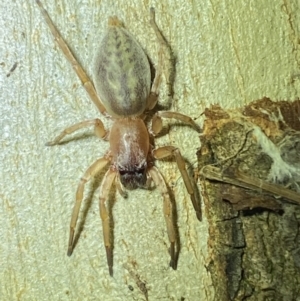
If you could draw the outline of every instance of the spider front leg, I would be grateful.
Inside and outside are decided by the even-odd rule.
[[[46,143],[46,146],[52,146],[58,144],[65,136],[70,134],[78,130],[91,125],[94,125],[94,131],[97,136],[104,139],[106,135],[106,131],[103,124],[101,120],[97,118],[97,119],[83,121],[73,125],[69,127],[64,130],[52,141]]]
[[[39,7],[44,19],[48,26],[55,40],[67,59],[70,63],[81,81],[85,89],[89,95],[91,99],[101,113],[104,115],[106,114],[106,110],[98,96],[92,83],[88,76],[75,57],[69,47],[60,34],[53,23],[47,12],[40,1],[36,0],[36,2]]]
[[[156,167],[151,167],[148,171],[149,176],[152,178],[155,184],[160,190],[163,197],[164,203],[163,207],[164,215],[166,223],[168,236],[170,243],[170,256],[171,258],[170,265],[175,271],[177,266],[176,258],[177,258],[176,254],[178,253],[179,249],[178,244],[175,253],[175,248],[178,241],[176,238],[176,233],[174,225],[173,211],[173,207],[168,191],[164,178]]]
[[[70,232],[69,236],[68,251],[66,255],[71,256],[73,249],[74,235],[78,218],[78,216],[82,201],[83,197],[84,187],[87,182],[93,177],[102,169],[107,165],[110,160],[110,158],[106,157],[102,157],[96,161],[88,168],[79,182],[76,194],[76,201],[73,210],[70,225]]]
[[[185,162],[178,148],[171,146],[164,146],[153,150],[153,157],[157,159],[163,159],[167,157],[172,156],[175,158],[176,162],[182,177],[187,190],[190,195],[191,200],[198,219],[200,222],[202,219],[201,208],[196,197],[196,195],[191,181],[189,177],[186,169]]]
[[[167,47],[168,46],[157,25],[155,19],[155,12],[154,8],[150,8],[150,24],[154,30],[159,44],[158,61],[156,68],[155,75],[151,88],[151,91],[148,100],[147,110],[149,110],[153,109],[157,102],[158,94],[159,87],[161,83],[162,72],[163,66],[163,47]]]
[[[112,246],[110,234],[110,219],[108,210],[106,206],[106,202],[108,199],[109,192],[114,181],[116,176],[116,171],[112,169],[109,169],[106,173],[103,179],[102,183],[100,187],[100,192],[99,203],[100,215],[102,222],[102,223],[104,242],[106,250],[107,262],[110,276],[113,276],[113,261]]]

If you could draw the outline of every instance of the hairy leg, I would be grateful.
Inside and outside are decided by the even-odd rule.
[[[197,218],[201,221],[202,217],[201,216],[201,208],[199,203],[197,199],[196,198],[196,194],[193,187],[192,183],[189,177],[186,169],[185,162],[178,148],[171,146],[165,146],[153,150],[153,154],[154,158],[159,159],[163,159],[172,155],[175,159],[180,172],[187,190],[189,194],[194,208],[196,213]]]
[[[73,210],[70,225],[70,232],[69,237],[68,250],[67,255],[70,257],[73,251],[73,247],[74,235],[78,218],[78,216],[82,201],[83,197],[84,187],[86,183],[102,169],[107,165],[110,160],[109,158],[103,157],[96,161],[88,168],[79,182],[76,194],[76,201]]]
[[[164,200],[163,207],[164,215],[166,223],[168,236],[170,243],[170,256],[171,258],[170,265],[175,271],[177,265],[176,260],[176,256],[175,249],[177,241],[176,237],[176,233],[174,223],[173,207],[168,191],[164,178],[156,167],[151,167],[148,171],[148,173],[153,180],[155,184],[159,189],[163,197],[163,202]],[[178,245],[177,248],[178,250]]]
[[[116,176],[116,171],[109,169],[106,173],[101,184],[100,189],[99,205],[100,215],[102,222],[102,223],[104,242],[106,250],[107,262],[110,276],[113,276],[113,263],[112,244],[110,234],[110,219],[108,210],[107,205],[107,203],[109,192],[114,181]]]
[[[91,99],[101,113],[105,115],[106,110],[98,96],[92,83],[90,79],[73,54],[69,47],[60,34],[53,23],[47,12],[40,1],[36,0],[37,5],[38,5],[43,16],[47,24],[51,31],[52,35],[67,59],[69,61],[77,75],[81,81],[85,89],[89,95]]]
[[[99,138],[103,138],[104,139],[106,135],[106,131],[102,122],[100,119],[95,119],[91,120],[88,120],[80,122],[69,127],[64,130],[53,140],[46,143],[46,146],[52,146],[57,144],[66,136],[73,133],[74,132],[88,126],[94,125],[94,129],[95,133]]]

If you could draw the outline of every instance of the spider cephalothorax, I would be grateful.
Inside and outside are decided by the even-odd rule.
[[[123,118],[125,119],[120,119],[112,126],[109,137],[111,148],[112,160],[120,175],[120,180],[125,188],[132,189],[145,186],[147,178],[146,174],[147,164],[147,159],[149,152],[149,136],[148,131],[142,119],[138,118]],[[118,143],[114,142],[118,140]]]

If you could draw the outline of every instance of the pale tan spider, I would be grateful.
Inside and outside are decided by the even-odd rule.
[[[134,189],[140,187],[148,187],[151,179],[160,190],[164,201],[163,207],[170,247],[171,267],[176,270],[176,251],[179,247],[174,224],[174,216],[173,207],[166,184],[160,172],[153,164],[154,159],[161,159],[171,156],[175,158],[179,169],[199,220],[201,219],[201,213],[200,206],[196,198],[191,180],[189,178],[184,161],[178,148],[171,146],[166,146],[154,149],[150,144],[150,137],[158,134],[162,128],[162,117],[169,118],[174,118],[188,124],[198,130],[198,125],[189,117],[176,112],[156,112],[153,117],[150,130],[145,126],[146,111],[152,110],[156,104],[161,75],[163,38],[155,22],[154,9],[151,9],[151,23],[160,44],[159,62],[155,77],[151,87],[151,75],[149,61],[142,49],[136,41],[122,26],[120,21],[115,17],[108,18],[109,28],[99,48],[94,67],[94,81],[96,90],[85,72],[74,57],[66,43],[58,32],[40,1],[36,0],[45,20],[49,27],[56,41],[82,82],[84,87],[101,113],[110,117],[114,122],[109,132],[106,131],[100,119],[87,120],[76,124],[67,128],[52,141],[46,144],[50,146],[58,144],[65,136],[85,127],[93,125],[97,136],[109,140],[110,149],[103,157],[97,160],[88,168],[79,182],[76,194],[76,200],[70,224],[70,232],[68,248],[68,256],[72,254],[74,242],[74,236],[79,212],[83,197],[84,185],[110,162],[110,166],[105,174],[100,187],[100,197],[99,204],[103,230],[104,241],[110,275],[113,275],[113,263],[112,244],[110,236],[110,218],[108,213],[107,202],[110,189],[114,182],[121,196],[126,196],[125,189]]]

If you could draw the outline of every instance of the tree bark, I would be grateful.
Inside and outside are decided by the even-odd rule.
[[[237,110],[226,111],[215,106],[205,111],[206,119],[203,134],[201,138],[202,146],[198,153],[202,187],[206,213],[209,223],[209,253],[210,259],[207,268],[211,273],[216,291],[215,300],[300,300],[300,238],[299,234],[300,216],[299,172],[299,115],[300,101],[291,103],[283,102],[273,103],[267,98]]]

